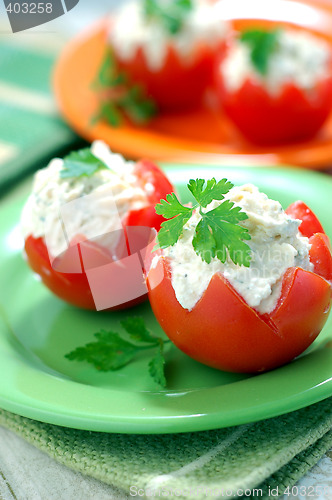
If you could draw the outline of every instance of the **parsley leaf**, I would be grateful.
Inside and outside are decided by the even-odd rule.
[[[96,125],[100,121],[105,122],[115,128],[121,125],[123,120],[122,114],[118,109],[116,105],[111,101],[100,102],[100,106],[98,112],[93,117],[91,121],[92,126]]]
[[[148,20],[155,20],[161,23],[171,36],[177,34],[182,28],[186,17],[193,9],[193,0],[172,0],[166,3],[162,0],[144,0],[144,11],[145,15]]]
[[[129,317],[122,321],[121,320],[121,325],[130,336],[134,340],[140,342],[146,342],[155,344],[159,344],[159,338],[152,336],[148,329],[147,329],[143,318],[139,317]]]
[[[144,89],[141,85],[132,84],[127,74],[119,69],[112,51],[108,49],[101,64],[96,80],[92,84],[92,89],[99,95],[99,107],[97,112],[93,117],[90,125],[94,125],[100,121],[103,121],[115,128],[121,126],[125,117],[129,119],[136,124],[144,124],[157,114],[157,107],[155,102],[146,96]]]
[[[88,362],[94,366],[97,370],[105,372],[118,370],[131,362],[141,351],[151,349],[157,349],[156,353],[149,363],[149,372],[154,381],[162,387],[166,387],[166,380],[164,372],[165,362],[163,353],[164,349],[164,344],[170,342],[159,337],[154,336],[146,327],[143,318],[137,317],[129,317],[121,322],[123,328],[136,343],[133,343],[121,337],[117,332],[102,330],[94,334],[96,341],[87,343],[84,347],[79,347],[64,356],[72,361]]]
[[[249,217],[239,207],[235,207],[233,202],[224,199],[225,194],[233,187],[232,183],[224,179],[218,182],[214,177],[210,180],[198,179],[189,181],[188,188],[198,203],[190,208],[182,205],[174,193],[167,195],[166,200],[162,200],[156,206],[156,213],[169,220],[163,222],[157,237],[157,243],[160,248],[166,248],[175,244],[183,233],[184,226],[193,214],[194,210],[198,209],[201,218],[196,227],[192,243],[194,250],[205,262],[210,263],[212,259],[216,257],[224,264],[228,254],[233,263],[250,267],[251,249],[243,240],[251,240],[248,229],[238,224]],[[215,208],[208,211],[202,211],[214,200],[223,201]]]
[[[162,387],[166,387],[167,381],[166,382],[164,367],[165,369],[165,359],[163,355],[163,346],[161,345],[156,354],[151,360],[149,363],[149,372],[152,377],[156,383]]]
[[[109,168],[101,160],[92,154],[90,148],[85,148],[78,151],[72,152],[64,158],[64,162],[62,170],[60,172],[60,178],[67,178],[87,176],[91,176],[97,171],[104,168]]]
[[[217,183],[215,177],[210,180],[206,181],[203,179],[190,180],[188,186],[189,189],[192,193],[198,203],[205,208],[214,200],[222,200],[229,191],[234,185],[225,179],[223,179]],[[205,181],[206,182],[206,186],[204,190]]]
[[[99,90],[105,87],[114,86],[127,83],[127,77],[125,73],[118,70],[116,62],[114,57],[111,51],[107,50],[102,61],[97,78],[92,85],[93,90]]]
[[[207,218],[203,218],[198,224],[196,228],[196,232],[193,238],[192,243],[196,253],[201,256],[202,260],[209,264],[216,254],[216,244],[215,235],[210,231],[208,222]],[[221,259],[223,263],[225,261]]]
[[[65,356],[68,360],[85,361],[95,366],[100,371],[105,371],[116,370],[124,366],[130,362],[141,348],[137,347],[121,338],[116,332],[102,330],[94,334],[97,340],[97,341],[88,343],[83,347],[79,347]]]
[[[202,219],[197,226],[195,235],[192,243],[196,253],[201,256],[202,260],[210,263],[212,258],[217,257],[221,262],[225,263],[228,252],[231,259],[235,264],[242,265],[249,267],[250,263],[251,248],[242,240],[250,240],[250,236],[247,229],[239,225],[239,222],[248,218],[246,214],[241,211],[240,207],[234,207],[234,203],[226,200],[214,209],[206,213],[199,211]]]
[[[151,99],[147,99],[144,93],[144,88],[140,85],[135,85],[129,89],[127,93],[118,99],[117,103],[118,107],[122,108],[129,118],[135,123],[139,124],[143,124],[149,121],[151,117],[155,116],[157,112],[157,108],[155,102]]]
[[[170,220],[161,224],[161,228],[158,234],[158,243],[161,248],[166,248],[175,244],[182,233],[184,224],[188,221],[192,214],[192,209],[181,204],[174,193],[166,195],[166,200],[160,200],[160,204],[157,204],[155,208],[156,213]]]
[[[280,29],[269,30],[269,31],[261,29],[250,29],[243,32],[240,37],[240,41],[249,45],[251,52],[250,51],[251,60],[255,68],[260,74],[265,75],[267,72],[269,59],[272,53],[276,50],[279,36],[280,36]]]

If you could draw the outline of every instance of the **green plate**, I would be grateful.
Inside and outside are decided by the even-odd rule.
[[[0,327],[0,407],[18,414],[49,423],[89,430],[126,433],[167,433],[204,430],[240,424],[275,416],[309,405],[332,395],[332,315],[318,338],[308,351],[292,363],[268,373],[252,376],[224,373],[202,365],[192,360],[171,346],[167,354],[167,390],[159,390],[150,379],[147,370],[149,358],[146,354],[121,370],[111,373],[100,373],[85,363],[70,362],[63,356],[76,347],[92,340],[94,332],[102,328],[118,328],[119,321],[128,314],[143,315],[151,329],[160,330],[148,304],[134,308],[128,312],[98,313],[79,310],[58,300],[34,277],[22,258],[18,224],[22,202],[18,203],[9,198],[1,207],[0,300],[3,311]],[[296,199],[303,199],[318,214],[328,234],[332,238],[331,201],[332,179],[323,174],[294,169],[226,168],[169,165],[165,167],[185,201],[185,186],[189,177],[227,177],[236,184],[251,182],[256,184],[271,197],[280,200],[284,207]]]

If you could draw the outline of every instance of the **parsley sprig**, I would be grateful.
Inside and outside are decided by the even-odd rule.
[[[76,361],[87,362],[91,364],[98,370],[104,372],[117,370],[127,365],[142,351],[154,349],[154,354],[149,363],[149,372],[155,383],[162,387],[166,387],[164,348],[164,344],[170,342],[169,340],[164,340],[160,337],[155,336],[147,329],[143,318],[139,317],[129,317],[121,322],[121,325],[133,342],[119,335],[119,333],[112,331],[101,330],[93,335],[97,340],[89,343],[82,347],[79,347],[64,356],[71,361]]]
[[[258,72],[264,76],[267,72],[269,59],[278,46],[278,41],[281,30],[279,29],[268,30],[258,29],[249,29],[241,33],[240,38],[240,42],[247,44],[250,48],[250,55],[253,65]]]
[[[93,155],[90,148],[85,148],[80,150],[72,152],[66,156],[65,156],[63,160],[64,162],[62,170],[60,172],[60,178],[71,178],[76,177],[76,178],[85,176],[90,177],[97,171],[101,169],[108,168],[106,164],[100,160],[100,159]]]
[[[156,206],[156,213],[169,220],[163,222],[157,237],[158,246],[163,249],[174,245],[182,235],[185,225],[193,214],[194,210],[199,210],[200,220],[196,226],[192,244],[195,251],[205,262],[210,263],[213,258],[217,257],[223,264],[226,260],[228,255],[235,264],[242,265],[249,267],[251,258],[251,249],[243,240],[251,240],[248,230],[238,223],[249,218],[239,207],[235,207],[233,202],[224,199],[225,196],[234,185],[224,178],[218,182],[213,178],[207,181],[203,179],[189,180],[188,188],[197,202],[193,207],[188,207],[181,204],[174,193],[167,195],[166,200],[162,200]],[[214,200],[224,200],[215,208],[209,211],[203,210]]]
[[[124,117],[128,118],[134,123],[140,125],[147,123],[157,112],[157,107],[155,102],[146,96],[144,89],[141,85],[131,83],[127,75],[124,71],[120,71],[112,52],[109,48],[106,52],[96,79],[92,85],[93,90],[98,94],[99,100],[99,108],[92,120],[93,125],[100,121],[104,121],[113,127],[118,127],[122,125]]]
[[[160,22],[168,32],[169,34],[174,35],[181,31],[186,18],[193,8],[193,0],[172,0],[166,3],[162,0],[144,0],[143,6],[146,19]]]

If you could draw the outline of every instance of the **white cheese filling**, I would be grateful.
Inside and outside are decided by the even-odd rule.
[[[251,263],[249,268],[234,264],[229,257],[224,264],[216,258],[212,259],[211,263],[207,264],[195,252],[192,245],[192,241],[196,226],[201,218],[197,210],[185,225],[183,234],[175,245],[162,251],[168,257],[171,267],[172,283],[177,299],[184,309],[192,310],[202,296],[214,274],[221,273],[250,306],[262,313],[271,312],[275,307],[281,292],[281,284],[282,278],[288,267],[296,266],[308,270],[314,269],[309,259],[310,244],[308,238],[301,236],[298,230],[301,221],[293,219],[285,213],[279,202],[270,199],[256,187],[250,184],[237,187],[233,187],[225,197],[244,210],[249,218],[240,224],[248,229],[252,238],[246,242],[251,248]],[[210,210],[219,205],[221,201],[214,201],[205,210]]]
[[[109,34],[109,40],[116,53],[122,59],[127,61],[134,58],[138,48],[142,48],[149,69],[156,72],[163,67],[169,47],[171,44],[185,64],[190,65],[194,56],[195,50],[203,41],[213,47],[225,39],[225,35],[228,30],[227,25],[221,18],[216,6],[205,0],[194,0],[194,8],[189,12],[181,29],[177,34],[171,35],[163,25],[155,20],[147,21],[144,12],[142,2],[131,2],[120,9],[111,26]]]
[[[237,91],[248,78],[262,84],[271,95],[278,95],[285,84],[293,83],[310,94],[318,81],[326,77],[329,73],[331,57],[331,51],[327,42],[306,32],[291,30],[282,30],[279,36],[276,49],[269,58],[267,71],[266,75],[261,75],[255,68],[252,63],[248,44],[237,41],[233,44],[220,67],[228,91]]]
[[[45,238],[49,254],[54,257],[60,255],[74,238],[81,235],[90,240],[98,238],[98,243],[104,243],[109,248],[115,247],[120,235],[121,221],[128,211],[142,208],[147,205],[147,196],[145,191],[137,186],[137,179],[133,172],[134,164],[125,160],[122,156],[111,152],[107,145],[100,141],[95,141],[91,147],[92,153],[106,164],[107,168],[99,170],[89,177],[85,176],[69,178],[61,178],[60,173],[63,168],[64,162],[60,159],[53,159],[48,166],[35,174],[32,192],[24,206],[21,218],[22,233],[25,238],[31,235],[36,238],[41,237]]]

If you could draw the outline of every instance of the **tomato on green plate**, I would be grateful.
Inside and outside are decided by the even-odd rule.
[[[313,139],[274,147],[257,146],[245,140],[220,111],[213,99],[209,105],[203,104],[192,110],[184,111],[162,112],[146,126],[140,126],[127,122],[119,127],[113,127],[103,121],[96,123],[94,119],[99,107],[98,98],[92,84],[96,79],[108,45],[107,38],[110,20],[104,19],[69,42],[60,56],[55,68],[53,84],[58,106],[64,118],[75,131],[90,142],[96,139],[104,140],[113,149],[129,157],[136,158],[147,156],[152,159],[167,161],[199,162],[217,165],[223,164],[228,165],[274,165],[289,164],[315,169],[330,168],[332,155],[332,114],[319,132]],[[270,0],[264,3],[258,0],[222,0],[221,4],[225,19],[230,20],[236,30],[256,26],[296,26],[322,37],[332,44],[332,3],[326,0]]]
[[[87,430],[126,433],[170,433],[205,430],[241,424],[280,415],[317,402],[332,395],[332,314],[315,343],[301,356],[285,366],[263,374],[253,375],[227,373],[210,368],[191,359],[172,346],[167,348],[166,359],[167,389],[159,389],[148,374],[149,353],[145,352],[129,365],[115,372],[102,373],[85,363],[70,361],[64,357],[66,353],[93,340],[93,334],[101,328],[118,330],[120,320],[130,315],[143,316],[149,328],[158,333],[160,329],[147,302],[128,311],[102,312],[84,311],[68,305],[55,297],[34,276],[22,258],[22,244],[18,227],[20,214],[24,199],[16,201],[9,197],[2,205],[0,264],[0,302],[1,306],[0,339],[0,360],[2,375],[0,382],[0,407],[11,412],[49,423]],[[169,164],[164,167],[171,180],[177,187],[180,196],[184,202],[188,178],[205,177],[227,178],[236,184],[254,183],[271,198],[278,199],[284,207],[301,198],[318,216],[328,235],[332,238],[332,223],[328,209],[332,190],[332,179],[323,174],[295,169],[220,167]]]

